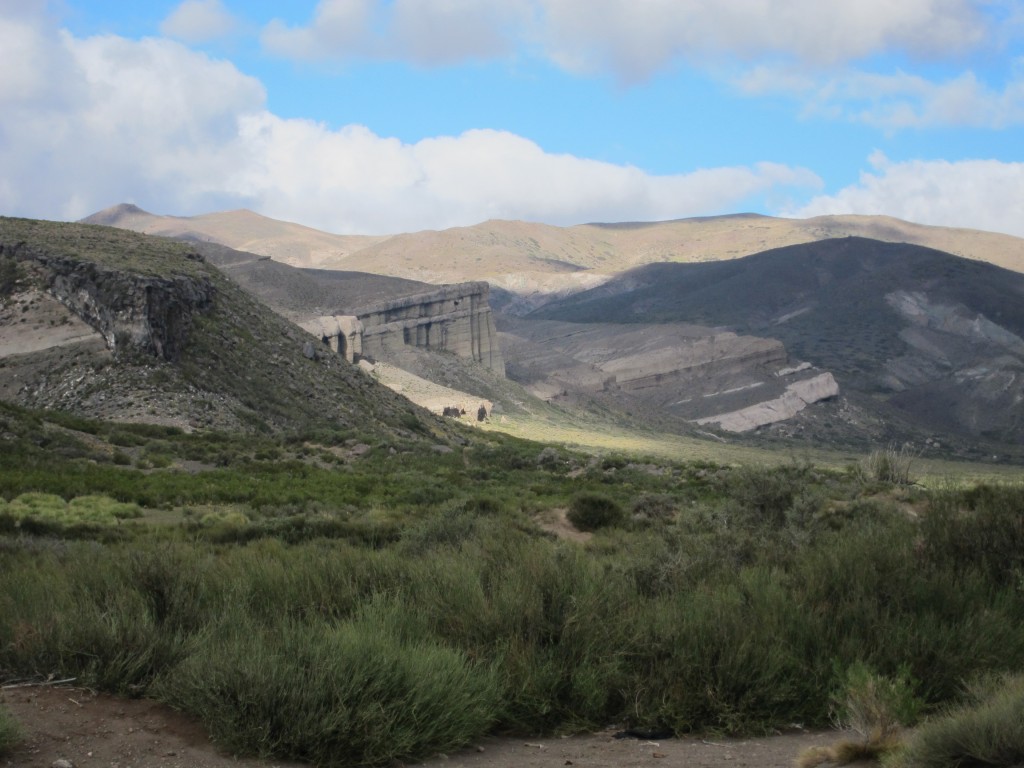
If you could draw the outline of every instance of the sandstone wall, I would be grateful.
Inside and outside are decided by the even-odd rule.
[[[351,315],[324,317],[306,325],[307,330],[326,340],[333,350],[351,360],[358,356],[387,360],[389,350],[397,350],[406,345],[450,353],[471,359],[504,376],[505,370],[489,301],[489,285],[483,281],[443,286],[428,292],[386,300],[350,310]]]

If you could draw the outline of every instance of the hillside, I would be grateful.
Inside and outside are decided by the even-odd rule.
[[[123,204],[92,215],[87,221],[169,236],[206,240],[263,255],[297,266],[367,272],[433,283],[486,280],[495,287],[511,292],[512,308],[531,308],[548,299],[545,294],[561,294],[594,286],[629,268],[654,263],[687,263],[728,260],[780,247],[848,236],[866,237],[887,242],[904,242],[933,248],[1017,271],[1024,271],[1024,239],[980,231],[919,225],[881,216],[825,216],[805,220],[785,219],[748,214],[645,223],[591,224],[562,227],[516,221],[490,221],[469,227],[374,237],[333,235],[239,211],[184,217],[157,216]]]
[[[182,426],[255,430],[341,428],[376,434],[432,430],[430,417],[339,358],[321,351],[315,339],[246,293],[186,244],[107,227],[0,218],[0,258],[5,274],[16,274],[1,300],[0,397],[27,406],[67,410],[84,416]]]
[[[780,340],[794,357],[832,371],[844,392],[863,406],[925,435],[1019,445],[1024,435],[1024,275],[927,248],[856,238],[845,238],[772,250],[739,260],[701,264],[660,264],[637,268],[595,289],[548,304],[530,316],[535,320],[581,323],[693,323]]]

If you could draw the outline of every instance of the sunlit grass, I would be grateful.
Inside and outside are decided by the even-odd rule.
[[[538,442],[561,445],[586,452],[601,454],[611,452],[655,457],[667,460],[735,465],[751,464],[773,466],[802,462],[833,469],[855,468],[870,455],[847,451],[837,451],[811,446],[771,449],[719,441],[710,437],[706,439],[630,428],[622,425],[570,416],[559,417],[552,412],[544,415],[495,415],[483,428]],[[911,476],[912,482],[932,489],[952,483],[1024,482],[1024,467],[919,457],[914,460]]]

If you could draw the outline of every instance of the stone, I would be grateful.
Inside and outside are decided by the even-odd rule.
[[[323,316],[306,323],[303,327],[340,355],[352,362],[362,357],[386,359],[388,350],[409,346],[452,353],[475,361],[503,376],[505,368],[489,303],[489,285],[483,281],[441,286],[432,291],[387,300],[348,310],[353,314]]]
[[[717,424],[721,429],[732,432],[746,432],[765,425],[789,419],[809,405],[839,395],[839,386],[831,373],[823,373],[815,377],[790,384],[780,397],[731,412],[703,418],[695,420],[698,425]]]

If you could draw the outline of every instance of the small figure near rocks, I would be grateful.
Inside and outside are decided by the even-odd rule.
[[[478,409],[477,414],[477,422],[483,422],[487,418],[488,414],[485,405],[481,404]]]

